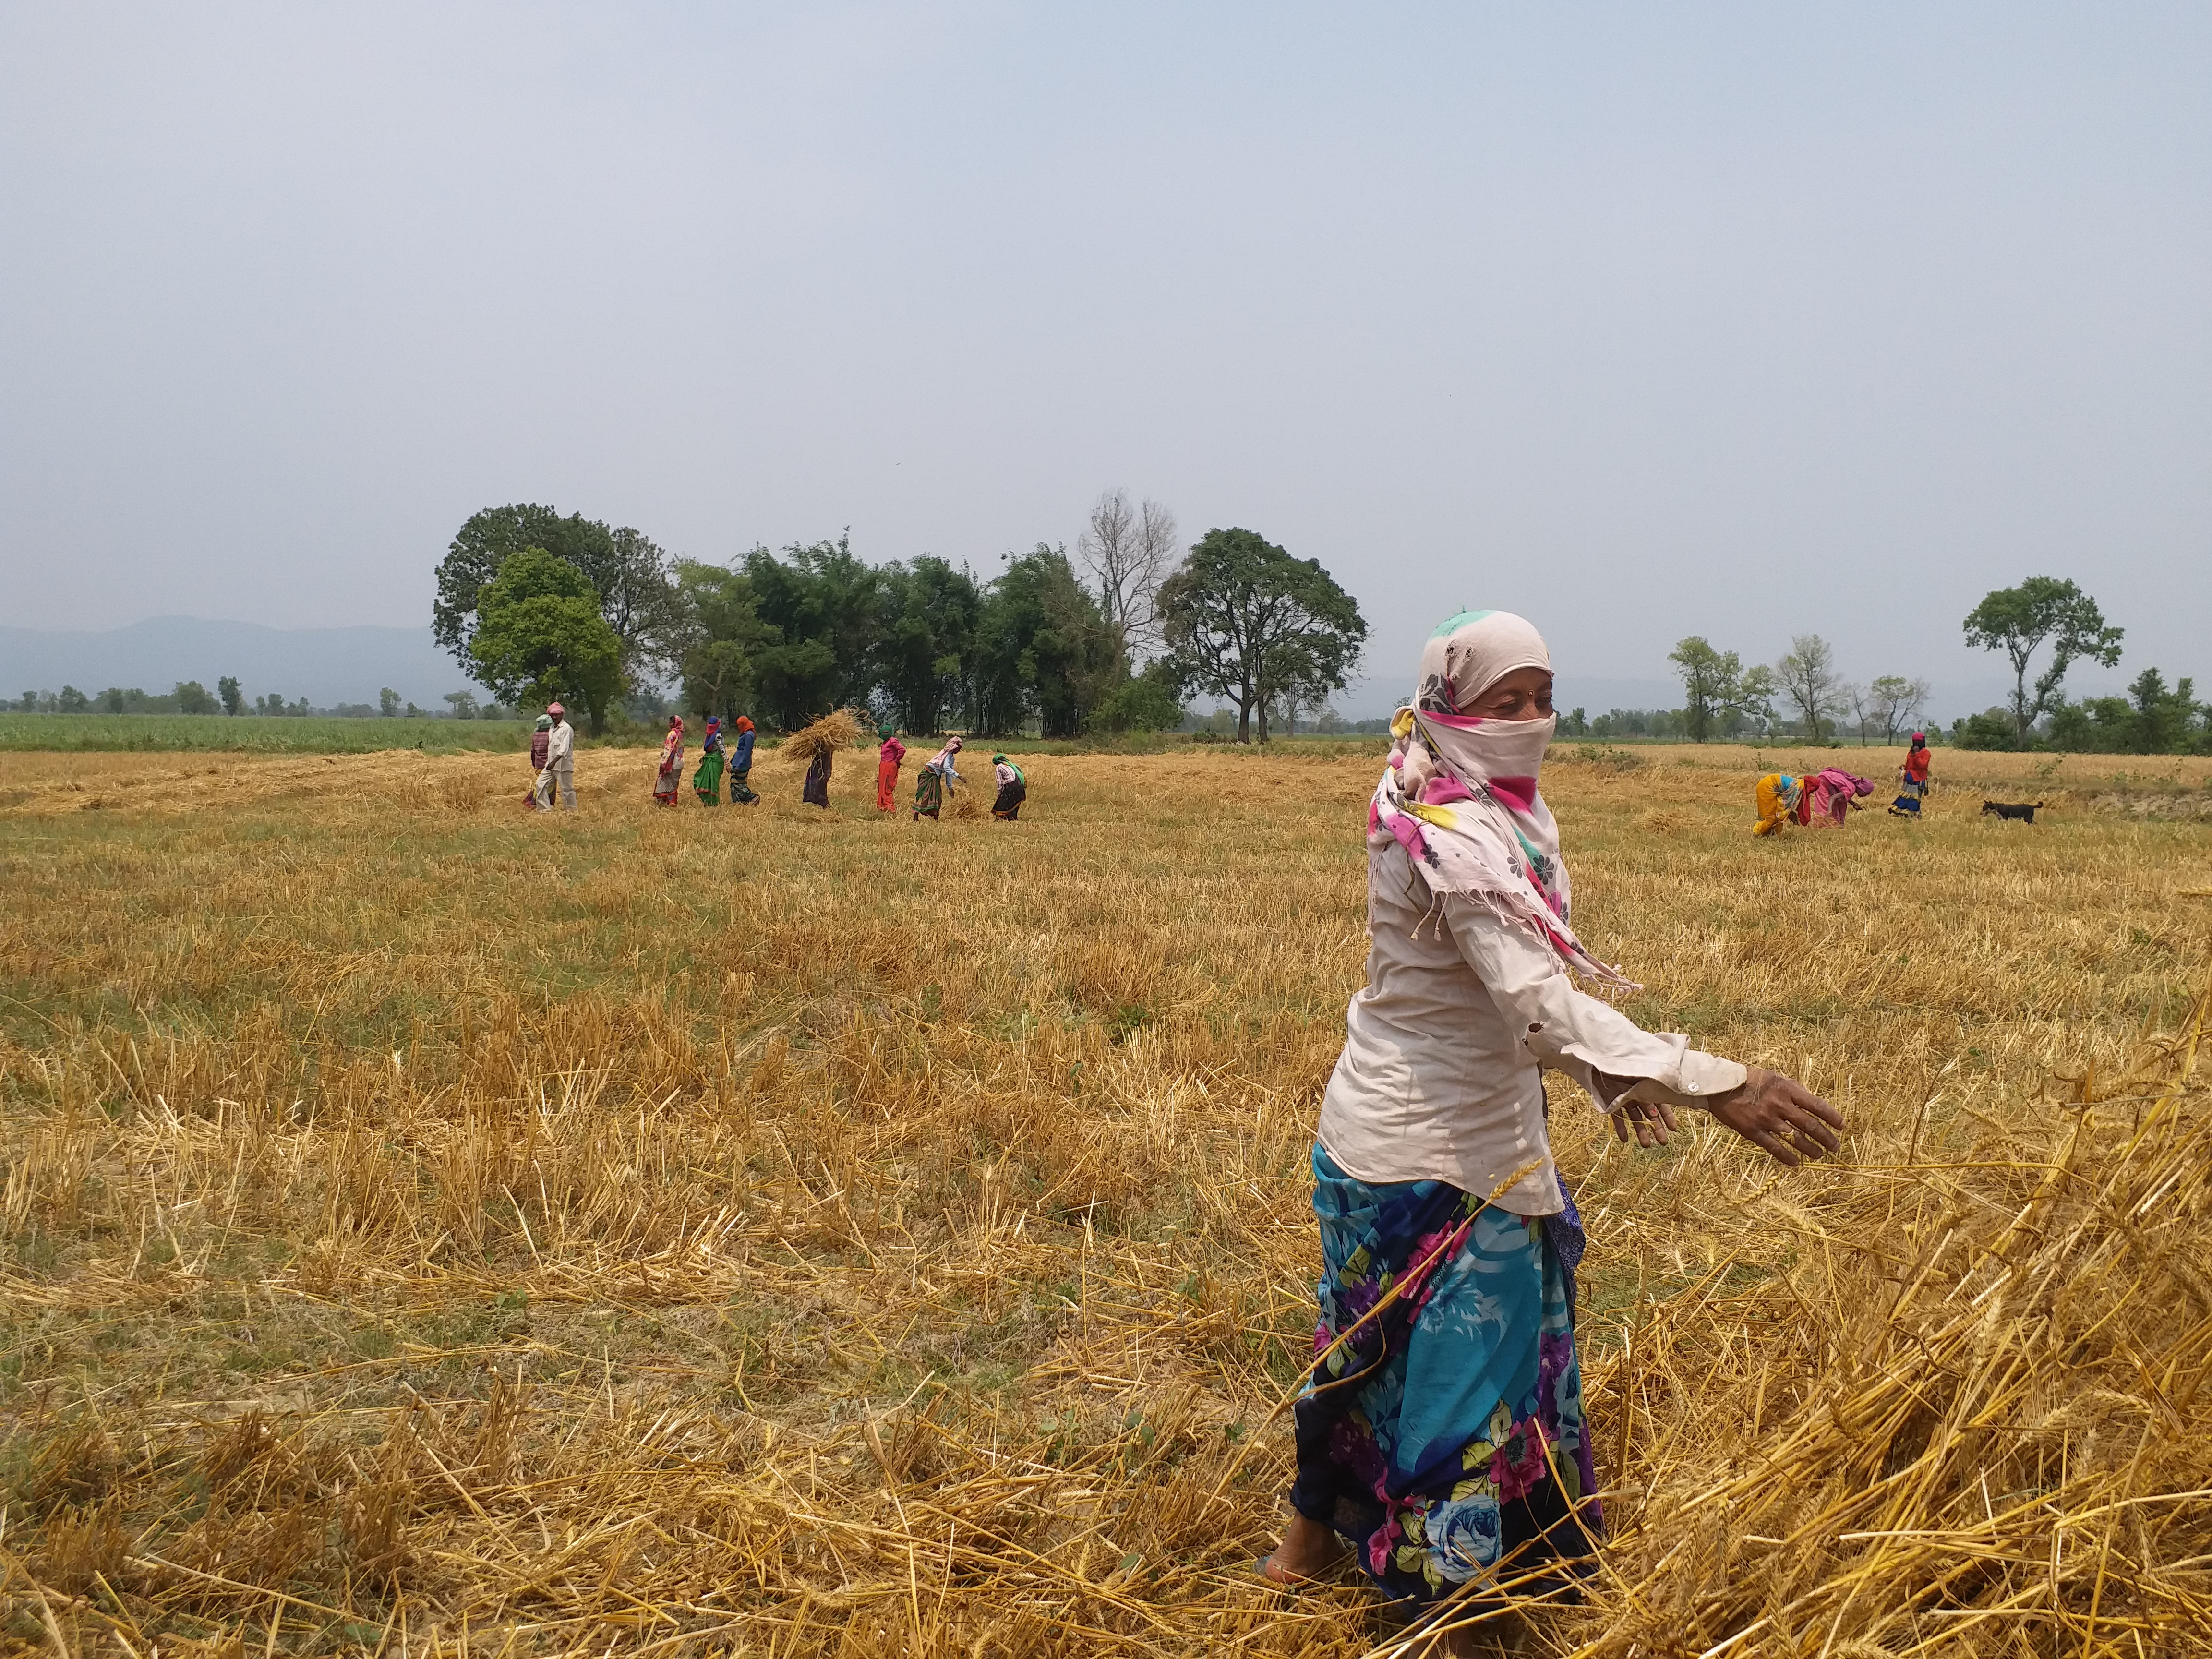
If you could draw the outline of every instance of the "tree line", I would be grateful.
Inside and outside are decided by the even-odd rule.
[[[726,716],[748,712],[768,730],[792,731],[836,707],[857,707],[917,732],[1037,733],[1048,738],[1170,728],[1182,722],[1185,698],[1209,692],[1235,707],[1240,740],[1268,740],[1271,719],[1295,719],[1350,682],[1367,631],[1356,603],[1314,559],[1300,560],[1249,529],[1215,528],[1182,548],[1171,513],[1153,501],[1134,505],[1117,489],[1099,497],[1071,556],[1063,543],[1006,555],[991,578],[933,554],[871,564],[853,551],[848,535],[772,550],[760,545],[726,565],[670,556],[644,533],[533,503],[483,508],[465,521],[439,568],[433,632],[480,684],[520,707],[560,698],[580,707],[596,732],[621,700],[672,684],[687,709]]]
[[[2113,667],[2120,660],[2124,629],[2106,623],[2096,602],[2071,580],[2039,575],[1987,594],[1961,624],[1969,645],[2004,654],[2014,677],[2006,703],[1958,720],[1949,730],[1950,741],[1964,748],[2138,753],[2212,752],[2212,706],[2197,702],[2190,678],[2171,684],[2156,666],[2143,668],[2124,696],[2067,699],[2063,680],[2077,663]],[[1890,743],[1920,720],[1930,691],[1926,679],[1890,674],[1858,684],[1839,672],[1833,647],[1818,635],[1802,635],[1773,665],[1751,664],[1696,635],[1680,641],[1669,658],[1684,685],[1685,706],[1674,711],[1617,711],[1591,721],[1578,709],[1561,722],[1565,734],[1679,736],[1703,743],[1714,736],[1776,735],[1787,723],[1797,736],[1824,743],[1854,727],[1862,740]]]
[[[389,687],[380,689],[376,704],[341,702],[327,708],[312,707],[304,696],[289,701],[278,691],[248,700],[238,678],[224,676],[212,694],[197,679],[176,682],[168,694],[151,694],[140,688],[110,687],[93,695],[65,684],[59,691],[26,690],[12,702],[0,698],[0,711],[44,714],[179,714],[278,717],[425,718],[432,715]],[[444,695],[449,718],[495,720],[513,717],[495,704],[480,704],[472,692],[463,690]]]

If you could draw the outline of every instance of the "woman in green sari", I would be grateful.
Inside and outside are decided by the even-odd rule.
[[[706,723],[702,757],[692,781],[694,791],[702,804],[710,807],[719,805],[720,782],[725,765],[720,718],[709,716]]]

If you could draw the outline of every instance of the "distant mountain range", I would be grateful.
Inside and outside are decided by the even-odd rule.
[[[243,623],[164,616],[106,632],[54,632],[0,627],[0,698],[27,691],[58,691],[66,684],[93,696],[111,686],[164,694],[179,681],[196,680],[212,692],[222,676],[237,677],[249,701],[271,692],[321,708],[343,703],[376,703],[380,689],[387,686],[426,709],[442,712],[445,693],[467,688],[483,700],[489,695],[468,679],[450,653],[435,644],[428,628],[369,627],[283,629]]]

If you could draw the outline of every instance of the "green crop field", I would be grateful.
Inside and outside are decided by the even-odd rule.
[[[301,716],[70,714],[0,714],[0,750],[121,751],[234,751],[270,753],[357,753],[402,748],[445,751],[499,751],[526,748],[532,723],[520,720],[455,720],[451,719]]]

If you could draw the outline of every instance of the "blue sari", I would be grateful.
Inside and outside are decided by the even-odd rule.
[[[1323,1357],[1295,1407],[1298,1467],[1291,1506],[1352,1540],[1362,1568],[1392,1600],[1412,1612],[1450,1595],[1456,1608],[1487,1600],[1481,1588],[1460,1589],[1475,1577],[1507,1585],[1516,1597],[1554,1592],[1589,1571],[1602,1528],[1573,1338],[1574,1271],[1583,1254],[1583,1233],[1570,1196],[1561,1215],[1524,1218],[1438,1181],[1368,1184],[1346,1174],[1317,1143],[1312,1154],[1323,1260],[1315,1352]],[[1359,1323],[1393,1287],[1401,1294],[1378,1315]]]

